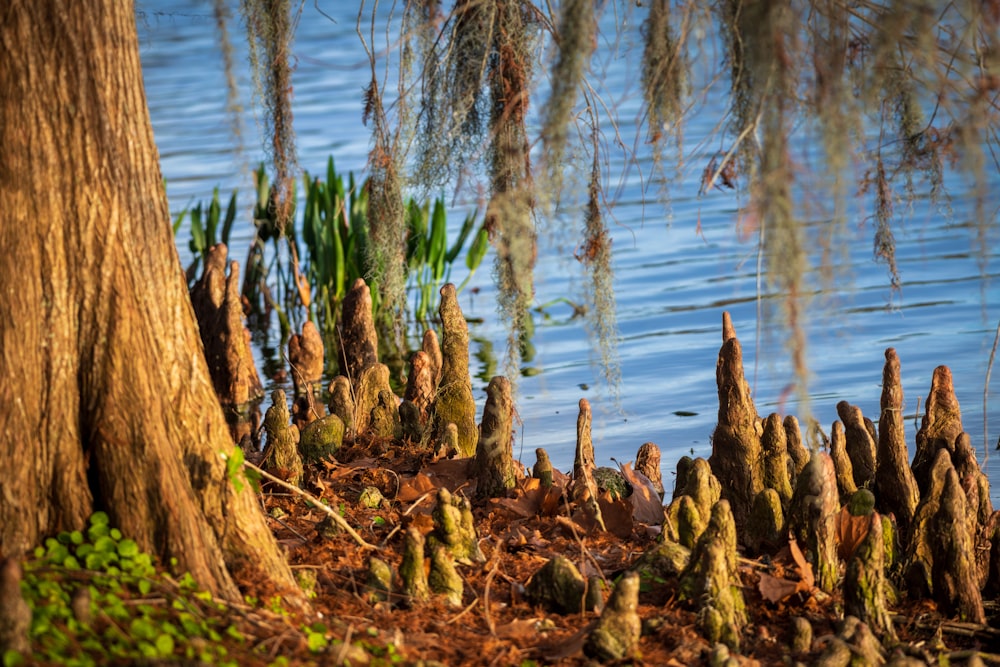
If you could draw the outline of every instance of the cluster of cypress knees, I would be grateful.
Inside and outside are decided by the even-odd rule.
[[[640,580],[677,579],[678,597],[694,607],[702,634],[725,650],[737,650],[750,619],[739,558],[773,555],[791,544],[802,554],[809,570],[806,583],[789,589],[792,594],[823,595],[841,591],[846,622],[840,635],[826,645],[829,660],[853,653],[876,658],[895,637],[890,607],[903,596],[933,599],[945,614],[984,624],[983,597],[1000,593],[1000,534],[987,479],[978,465],[969,435],[964,430],[949,368],[935,368],[911,464],[905,438],[900,362],[894,348],[886,349],[878,427],[856,407],[842,400],[829,438],[814,424],[805,439],[795,416],[758,415],[744,376],[742,350],[727,312],[723,314],[723,341],[716,365],[719,411],[709,459],[680,458],[671,499],[664,501],[659,449],[644,443],[622,495],[640,490],[660,496],[659,516],[644,519],[662,525],[662,539],[616,582],[606,603],[600,580],[585,580],[570,560],[556,556],[526,583],[528,599],[563,613],[598,608],[602,612],[584,647],[588,655],[608,661],[634,652],[642,628],[637,611]],[[440,314],[441,338],[430,328],[412,357],[402,398],[392,392],[389,369],[380,362],[368,286],[358,279],[343,302],[339,360],[343,373],[330,383],[328,404],[322,405],[315,390],[322,380],[324,352],[321,338],[311,322],[289,340],[288,353],[295,396],[290,410],[283,390],[275,390],[263,420],[266,442],[263,466],[297,484],[307,464],[335,455],[346,439],[366,438],[405,443],[437,457],[469,458],[473,500],[507,496],[527,472],[512,456],[514,410],[509,380],[499,375],[489,382],[482,420],[478,425],[469,369],[469,334],[453,284],[441,288]],[[470,500],[440,489],[430,535],[408,528],[399,573],[403,590],[393,592],[391,567],[376,556],[370,560],[369,584],[373,598],[385,599],[394,594],[414,605],[434,592],[453,604],[462,604],[462,581],[455,564],[482,562]],[[224,245],[208,251],[204,274],[191,290],[213,379],[222,403],[238,414],[263,395],[242,321],[237,263],[231,262],[227,276]],[[615,476],[595,467],[588,402],[581,399],[573,475],[564,490],[568,501],[591,520],[587,525],[607,530],[600,513]],[[233,419],[233,439],[255,450],[256,422]],[[552,466],[542,449],[530,474],[552,485]],[[799,651],[809,652],[809,623],[800,618],[794,624]],[[422,566],[429,549],[430,575]]]

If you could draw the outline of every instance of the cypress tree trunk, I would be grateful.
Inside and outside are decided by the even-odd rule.
[[[294,582],[248,486],[237,492],[228,477],[222,455],[233,447],[209,374],[176,249],[144,93],[132,3],[95,0],[64,3],[53,0],[14,0],[4,6],[0,29],[0,251],[5,263],[0,279],[0,457],[6,470],[0,480],[0,555],[21,553],[56,531],[79,529],[94,509],[105,509],[123,532],[166,561],[172,557],[211,593],[237,599],[238,582],[254,581],[288,590]]]

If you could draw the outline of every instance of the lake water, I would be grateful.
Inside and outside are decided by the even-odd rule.
[[[715,373],[723,310],[730,311],[744,349],[746,373],[761,415],[774,411],[799,413],[794,398],[782,403],[783,388],[794,378],[776,326],[758,319],[756,244],[737,230],[738,198],[728,190],[698,195],[702,169],[721,144],[718,138],[709,140],[725,98],[711,95],[685,129],[686,164],[666,204],[656,184],[643,183],[652,161],[643,140],[633,142],[640,95],[634,47],[642,14],[606,14],[593,81],[619,115],[621,133],[638,158],[628,169],[622,153],[610,150],[607,171],[615,203],[612,229],[622,382],[618,402],[609,394],[584,323],[563,303],[536,314],[535,357],[526,365],[540,372],[519,379],[517,453],[530,465],[535,447],[546,447],[558,468],[572,467],[578,399],[586,397],[594,407],[594,438],[598,464],[632,460],[640,444],[651,440],[661,446],[666,477],[681,454],[708,456],[717,412]],[[856,211],[846,225],[844,258],[834,285],[816,295],[807,313],[811,410],[828,433],[840,399],[859,405],[866,416],[877,419],[884,348],[894,346],[900,355],[907,415],[925,400],[934,366],[946,363],[952,370],[965,426],[980,453],[994,459],[1000,423],[1000,381],[995,379],[984,413],[986,371],[1000,314],[1000,260],[995,223],[983,257],[975,247],[968,183],[948,173],[946,206],[917,198],[896,226],[897,256],[903,287],[893,294],[885,266],[872,261],[873,223]],[[257,121],[251,112],[242,113],[244,151],[236,150],[226,106],[225,75],[213,17],[204,2],[138,2],[138,23],[147,95],[172,211],[209,198],[217,185],[225,195],[239,187],[249,208],[250,172],[263,156]],[[358,9],[351,2],[304,3],[295,42],[294,114],[301,167],[318,174],[332,153],[340,171],[364,171],[370,133],[361,123],[362,91],[371,73],[355,29]],[[506,333],[498,319],[489,268],[482,268],[461,300],[466,316],[483,319],[472,327],[474,388],[481,407],[488,375],[486,360],[502,358]],[[542,245],[537,270],[537,302],[541,305],[562,297],[582,302],[586,281],[580,264],[571,257],[576,237],[563,235]],[[235,46],[243,106],[250,109],[252,89],[245,57],[245,31],[235,20],[228,27]],[[249,209],[230,239],[235,258],[244,258],[252,233]],[[1000,177],[993,173],[987,209],[996,220]],[[1000,496],[1000,465],[987,460],[995,504]],[[186,228],[177,237],[182,258],[188,258]],[[457,225],[468,209],[458,207],[448,218]],[[915,424],[910,418],[907,431],[912,455]],[[984,439],[984,415],[990,430]]]

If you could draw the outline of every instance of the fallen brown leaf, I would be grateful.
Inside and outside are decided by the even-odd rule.
[[[620,466],[621,472],[632,488],[632,493],[628,500],[632,506],[633,517],[636,521],[650,525],[661,525],[664,521],[665,512],[658,492],[648,478],[640,472],[632,469],[630,462]]]
[[[845,505],[836,517],[835,536],[838,547],[838,557],[845,562],[849,560],[858,546],[868,534],[872,519],[871,515],[852,516]]]

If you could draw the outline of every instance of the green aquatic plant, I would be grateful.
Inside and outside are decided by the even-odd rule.
[[[174,235],[183,227],[184,218],[188,218],[191,237],[188,246],[194,257],[186,272],[189,288],[193,283],[207,251],[220,242],[228,246],[230,234],[238,212],[237,197],[238,191],[234,190],[230,198],[223,218],[218,188],[215,187],[211,201],[206,205],[200,201],[193,207],[186,207],[175,216],[173,224]]]

